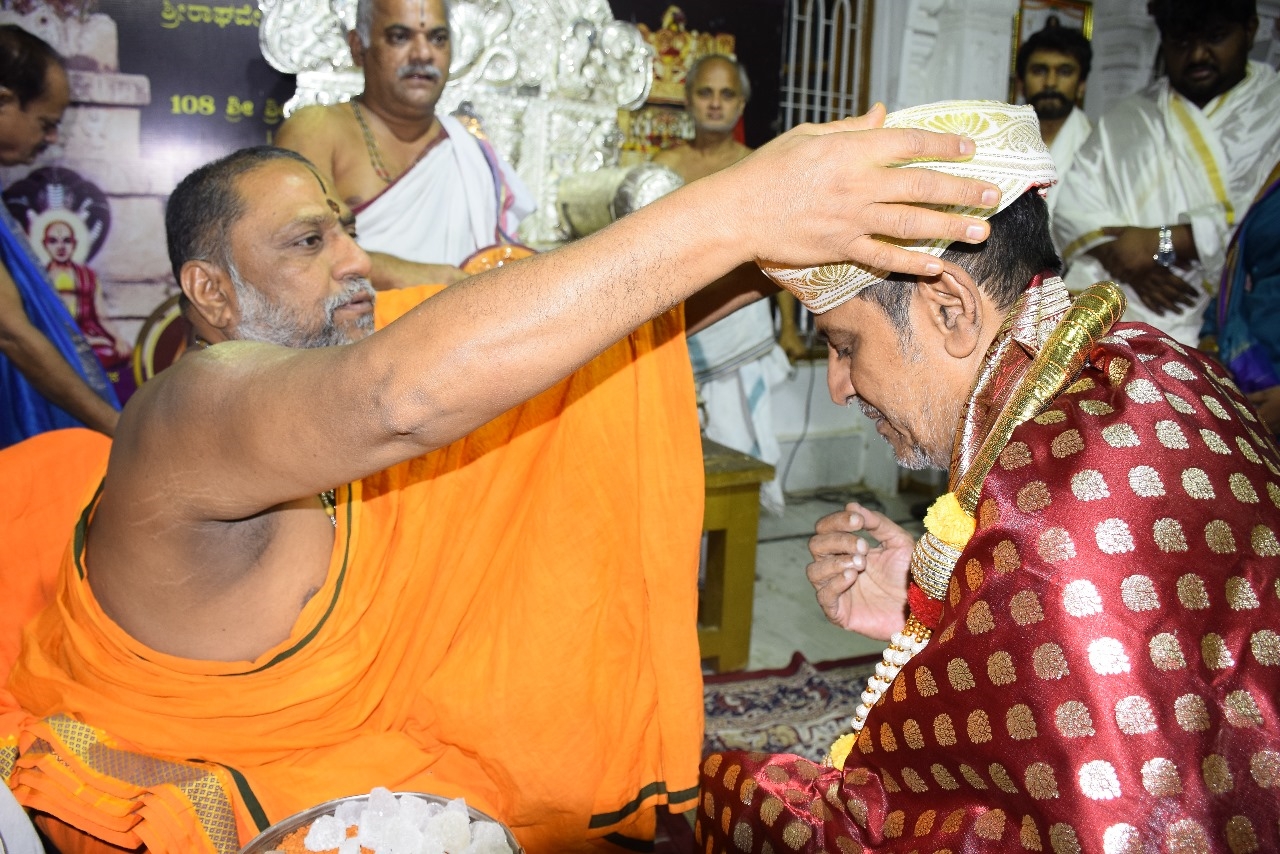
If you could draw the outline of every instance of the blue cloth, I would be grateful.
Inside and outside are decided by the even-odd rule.
[[[121,408],[116,395],[91,348],[79,331],[71,314],[46,279],[44,271],[20,227],[4,205],[0,202],[0,261],[8,271],[22,299],[30,323],[47,338],[94,391],[116,409]],[[43,397],[7,357],[0,356],[0,447],[6,447],[34,435],[54,429],[85,426],[77,419]]]
[[[1230,247],[1217,301],[1210,305],[1202,334],[1216,334],[1220,359],[1231,372],[1238,386],[1247,393],[1280,385],[1280,180],[1273,180],[1257,198],[1240,224]]]
[[[7,786],[0,786],[0,850],[6,854],[45,854],[45,850],[30,819]]]

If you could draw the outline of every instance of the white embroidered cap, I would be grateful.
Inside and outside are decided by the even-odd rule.
[[[960,162],[927,161],[905,164],[900,168],[926,168],[958,176],[985,180],[999,187],[1002,195],[997,209],[952,206],[945,211],[986,219],[1005,208],[1032,187],[1041,187],[1041,194],[1058,180],[1056,170],[1041,135],[1034,108],[995,101],[957,100],[926,104],[890,113],[886,118],[885,128],[914,128],[965,135],[974,141],[976,150],[971,160]],[[760,267],[775,282],[795,295],[811,312],[822,313],[846,301],[871,284],[886,279],[890,272],[843,262],[804,268],[777,266],[761,260]],[[881,240],[939,257],[951,241],[905,241],[881,236]]]

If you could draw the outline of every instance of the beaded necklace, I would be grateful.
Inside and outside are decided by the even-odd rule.
[[[363,137],[370,160],[376,175],[385,183],[390,184],[394,180],[382,157],[380,149],[364,116],[357,97],[350,101],[353,112],[362,132]]]

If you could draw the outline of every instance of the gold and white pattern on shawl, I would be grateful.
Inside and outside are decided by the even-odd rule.
[[[1031,106],[1017,106],[995,101],[955,100],[917,106],[892,113],[886,117],[885,128],[914,128],[965,135],[974,141],[976,150],[971,160],[958,162],[924,161],[903,164],[901,168],[926,168],[962,177],[977,178],[994,183],[1001,191],[1000,203],[995,209],[952,206],[945,211],[985,219],[1006,208],[1031,187],[1040,187],[1042,193],[1058,180],[1055,167],[1041,136],[1038,120]],[[887,277],[890,272],[847,263],[832,263],[814,267],[798,268],[774,265],[762,260],[759,265],[775,282],[795,295],[811,312],[822,313],[851,298],[866,287]],[[939,257],[951,241],[906,241],[882,237],[877,239]]]

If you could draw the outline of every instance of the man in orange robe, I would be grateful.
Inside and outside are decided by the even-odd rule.
[[[693,803],[700,735],[694,563],[699,533],[697,440],[679,302],[760,253],[798,262],[861,252],[872,225],[980,239],[973,220],[929,214],[903,221],[873,195],[981,203],[995,192],[979,181],[896,182],[884,164],[925,156],[965,156],[959,137],[883,132],[832,134],[875,125],[873,117],[791,135],[741,167],[736,178],[677,193],[595,237],[497,270],[431,297],[374,335],[368,259],[342,227],[339,204],[305,159],[278,149],[250,149],[193,172],[172,195],[167,220],[174,271],[189,302],[198,349],[145,385],[131,401],[101,483],[83,496],[81,518],[63,563],[57,600],[29,628],[0,709],[0,773],[59,846],[86,850],[91,841],[155,852],[234,851],[258,830],[311,804],[379,786],[461,796],[509,824],[530,853],[641,845],[653,835],[655,806]],[[746,199],[764,189],[779,195],[807,175],[843,192],[796,204],[797,227],[770,237],[777,209],[753,212]],[[694,236],[719,211],[710,244]],[[911,253],[889,253],[885,263],[919,264]]]

